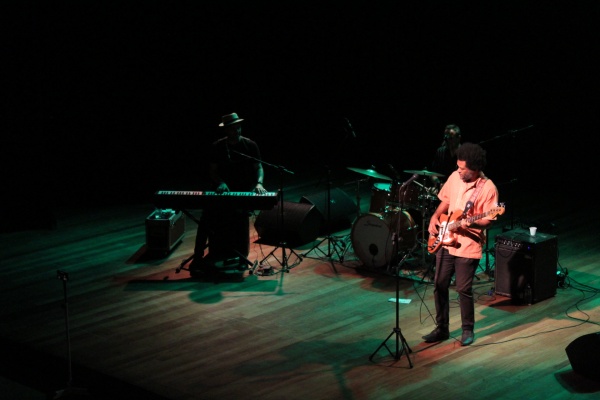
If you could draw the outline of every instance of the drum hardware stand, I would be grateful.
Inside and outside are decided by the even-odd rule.
[[[395,274],[396,284],[396,291],[395,322],[395,326],[387,337],[371,355],[368,360],[372,361],[374,356],[382,347],[386,348],[391,356],[398,360],[400,359],[402,354],[405,353],[409,363],[409,367],[413,369],[413,365],[409,355],[412,351],[401,331],[399,324],[399,304],[400,280],[399,271],[400,267],[404,262],[406,258],[410,253],[409,251],[398,264]],[[396,349],[395,354],[390,350],[386,343],[393,335],[395,335]],[[400,343],[402,347],[400,348]]]
[[[427,193],[423,184],[419,184],[422,191],[426,194],[422,194],[421,205],[422,222],[421,231],[421,266],[425,267],[426,269],[420,282],[424,282],[426,277],[432,272],[435,267],[435,256],[433,259],[428,266],[426,262],[427,258],[427,253],[426,249],[427,245],[427,241],[425,237],[426,227],[426,223],[427,217],[430,217],[428,210],[426,206],[426,200]]]
[[[488,232],[489,234],[489,229],[485,229],[485,238],[486,240],[484,254],[485,252],[485,270],[483,271],[488,277],[488,281],[494,281],[494,271],[492,267],[490,265],[490,258],[489,254],[491,250],[489,248],[489,239]],[[475,276],[479,279],[480,279],[476,274]]]
[[[331,171],[329,167],[325,166],[327,170],[327,218],[326,223],[327,231],[327,235],[307,252],[302,254],[303,257],[313,258],[308,256],[311,252],[316,251],[323,253],[323,256],[330,261],[332,268],[337,275],[338,273],[333,259],[334,251],[338,258],[339,262],[343,263],[345,254],[348,246],[348,235],[341,238],[331,235],[332,226],[331,221]],[[319,247],[324,241],[328,241],[328,250],[326,254]]]
[[[89,395],[87,389],[74,387],[72,386],[73,382],[71,349],[68,305],[67,286],[67,282],[69,279],[68,273],[63,271],[57,270],[57,278],[63,281],[64,301],[65,319],[67,346],[67,356],[68,376],[66,388],[55,392],[53,399],[57,399],[65,397],[71,397],[70,395],[80,396],[83,395]]]
[[[356,218],[358,218],[362,215],[361,204],[361,200],[360,187],[361,181],[369,182],[369,178],[364,178],[366,179],[360,179],[356,181],[356,190],[355,188],[356,196]]]
[[[403,240],[403,233],[402,218],[404,209],[404,198],[401,194],[402,190],[409,184],[407,183],[401,185],[398,190],[399,209],[398,214],[398,218],[396,222],[396,229],[393,235],[395,235],[393,242],[394,242],[394,247],[396,252],[399,253],[399,244],[400,240]],[[402,259],[398,262],[395,274],[397,276],[399,276],[400,266],[405,263],[409,255],[413,255],[412,254],[418,244],[415,243],[411,249],[406,252]],[[391,259],[387,270],[389,274],[391,267]]]

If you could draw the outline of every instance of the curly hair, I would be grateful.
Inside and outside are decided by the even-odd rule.
[[[486,152],[480,145],[468,142],[461,145],[457,150],[456,154],[458,160],[466,162],[466,167],[472,170],[481,171],[486,165],[487,161],[486,156]]]

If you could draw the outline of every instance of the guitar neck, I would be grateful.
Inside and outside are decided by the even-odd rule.
[[[491,211],[488,211],[486,212],[472,216],[467,218],[467,222],[470,223],[471,223],[482,218],[483,218],[491,213]]]
[[[473,223],[473,222],[485,217],[491,213],[492,213],[492,210],[488,211],[480,214],[474,215],[470,217],[464,218],[469,224]],[[451,221],[449,228],[450,230],[454,229],[460,225],[460,221],[463,219],[459,217]]]

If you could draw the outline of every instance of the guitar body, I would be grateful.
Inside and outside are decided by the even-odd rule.
[[[445,215],[440,215],[440,225],[438,233],[436,236],[431,235],[428,240],[427,249],[430,254],[434,254],[443,246],[454,246],[457,241],[456,233],[450,228],[454,228],[453,223],[461,220],[462,213],[459,209],[458,211],[453,212],[451,216]]]
[[[459,226],[458,222],[462,220],[462,211],[456,209],[450,217],[443,215],[440,216],[440,225],[438,233],[436,236],[430,235],[427,245],[427,249],[430,254],[435,254],[441,246],[455,246],[457,242],[457,238],[455,231]],[[467,222],[471,223],[487,216],[495,217],[495,216],[504,214],[505,208],[503,202],[486,212],[466,218]]]

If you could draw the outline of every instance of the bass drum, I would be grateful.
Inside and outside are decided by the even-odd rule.
[[[413,247],[416,241],[416,225],[411,215],[404,210],[403,212],[370,213],[360,216],[355,222],[352,228],[351,235],[351,240],[355,254],[363,262],[365,266],[374,267],[380,267],[388,265],[392,262],[397,255],[399,250],[403,250]]]

